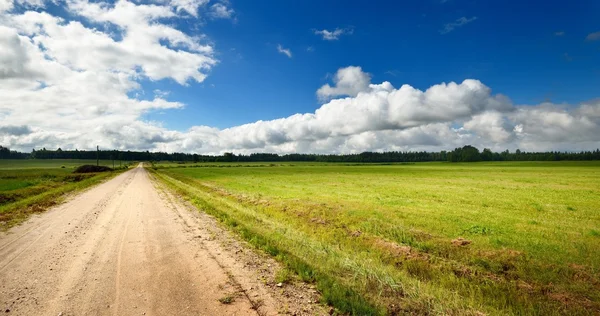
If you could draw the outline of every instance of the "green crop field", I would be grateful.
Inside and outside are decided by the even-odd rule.
[[[0,159],[0,231],[19,223],[26,219],[31,214],[45,211],[49,207],[58,203],[66,193],[83,189],[117,174],[120,171],[103,173],[76,174],[72,173],[76,167],[85,164],[96,164],[96,160],[4,160]],[[100,161],[101,165],[112,166],[112,161]]]
[[[292,163],[154,165],[153,174],[204,211],[218,218],[252,244],[274,256],[286,265],[290,275],[316,284],[324,299],[341,311],[359,315],[372,314],[400,314],[511,315],[600,314],[600,162],[499,162],[466,164],[430,163],[391,165],[360,165]]]
[[[79,166],[88,164],[95,165],[97,160],[71,159],[6,159],[0,159],[0,173],[4,170],[19,169],[52,169],[64,167],[67,169],[74,169]],[[99,165],[107,166],[113,168],[113,160],[100,160]],[[119,160],[115,160],[115,167],[118,167],[120,164]],[[122,161],[121,165],[128,164],[132,164],[129,162]]]

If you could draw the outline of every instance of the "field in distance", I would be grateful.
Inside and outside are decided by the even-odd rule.
[[[15,169],[55,169],[64,167],[64,169],[74,169],[79,166],[84,165],[96,165],[96,160],[76,159],[0,159],[0,171]],[[99,165],[111,167],[114,165],[112,160],[100,160]],[[119,167],[120,163],[117,159],[115,162],[115,167]],[[121,166],[130,162],[122,161]]]
[[[463,164],[427,163],[395,165],[359,165],[300,163],[271,163],[154,164],[154,174],[204,211],[217,217],[251,243],[274,256],[287,265],[291,275],[316,283],[325,300],[342,311],[357,314],[435,314],[478,315],[537,314],[600,314],[600,162],[496,162]]]
[[[30,214],[42,212],[59,202],[65,193],[79,190],[88,187],[116,174],[115,172],[101,173],[77,174],[72,173],[76,167],[86,164],[96,164],[95,160],[60,159],[54,160],[10,160],[0,159],[0,230],[5,229],[26,219]],[[112,167],[112,161],[100,161],[100,165]],[[120,162],[116,161],[115,166],[119,166]]]

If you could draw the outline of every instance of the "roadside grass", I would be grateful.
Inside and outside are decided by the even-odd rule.
[[[114,176],[126,168],[112,172],[81,174],[72,174],[73,170],[81,161],[72,162],[65,160],[56,161],[50,160],[46,161],[28,160],[13,160],[14,164],[10,164],[5,160],[0,160],[0,230],[7,229],[26,220],[31,214],[43,212],[48,208],[61,202],[65,194],[81,190]],[[61,168],[66,165],[70,167]],[[85,163],[90,161],[82,161]]]
[[[191,168],[164,168],[155,163],[157,177],[191,201],[202,210],[215,216],[255,246],[275,257],[303,280],[316,283],[325,301],[343,312],[359,315],[376,314],[412,314],[499,315],[556,315],[560,314],[583,315],[600,313],[600,203],[600,162],[505,162],[466,164],[428,163],[409,165],[356,165],[275,163],[244,167],[245,163]]]

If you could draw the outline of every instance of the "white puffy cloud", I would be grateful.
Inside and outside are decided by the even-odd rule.
[[[217,62],[212,56],[212,46],[200,43],[201,38],[190,36],[172,27],[157,22],[159,18],[173,17],[174,13],[167,6],[147,5],[136,5],[127,1],[121,0],[112,7],[100,4],[92,4],[80,1],[70,3],[69,9],[97,23],[108,22],[123,28],[123,37],[121,41],[115,41],[107,34],[88,29],[79,23],[72,22],[64,26],[53,27],[45,31],[49,34],[40,42],[61,61],[73,63],[76,67],[87,69],[110,67],[120,71],[132,71],[140,66],[144,74],[154,81],[170,77],[182,85],[191,79],[201,82],[206,78],[205,71],[211,68]],[[71,40],[74,38],[84,38],[84,42]],[[162,44],[160,40],[168,42],[169,47]]]
[[[42,8],[46,5],[44,5],[44,0],[16,0],[16,2],[22,6],[29,8]],[[15,1],[11,0],[0,0],[0,13],[1,13],[5,11],[9,11],[13,9]]]
[[[471,131],[483,138],[497,144],[505,143],[511,140],[514,136],[513,131],[515,127],[510,122],[506,116],[499,112],[493,111],[489,111],[473,116],[469,121],[465,122],[463,126],[465,130]]]
[[[198,15],[198,9],[203,6],[207,4],[210,0],[171,0],[170,4],[179,12],[184,11],[195,17],[199,16]]]
[[[123,0],[114,4],[96,3],[75,0],[66,2],[67,9],[82,19],[68,21],[45,12],[26,11],[21,13],[0,12],[0,114],[0,143],[16,149],[29,150],[34,147],[91,148],[98,144],[106,148],[154,149],[161,143],[177,141],[182,133],[165,130],[158,122],[145,122],[140,120],[141,115],[150,111],[181,108],[183,104],[166,100],[167,92],[156,93],[154,99],[140,99],[131,96],[140,88],[139,80],[145,78],[153,80],[171,79],[183,85],[191,81],[202,82],[216,61],[213,57],[213,48],[200,36],[191,36],[161,22],[163,18],[175,19],[180,18],[170,5],[140,5]],[[84,25],[83,19],[98,28]]]
[[[27,70],[25,69],[27,61],[27,53],[22,45],[18,34],[16,30],[2,26],[0,26],[0,47],[4,47],[0,52],[0,78],[9,78],[23,76]]]
[[[336,139],[353,150],[358,148],[369,139],[384,139],[395,132],[404,135],[416,133],[421,136],[416,138],[423,145],[439,145],[434,137],[427,137],[421,132],[426,126],[446,123],[468,118],[487,111],[512,111],[512,105],[508,99],[500,95],[492,95],[490,89],[477,80],[467,80],[459,84],[453,83],[436,85],[423,92],[406,84],[397,90],[388,81],[377,85],[366,82],[361,89],[344,92],[355,96],[332,100],[322,106],[313,113],[299,114],[276,120],[255,122],[218,131],[211,131],[212,135],[206,138],[217,138],[213,147],[240,150],[258,150],[288,146],[292,143],[303,144],[309,143],[318,144]],[[359,67],[350,67],[340,70],[334,80],[338,83],[334,89],[339,87],[341,82],[345,82],[346,73],[351,73],[351,77],[369,78]],[[384,149],[386,142],[380,141],[381,146],[374,146]],[[403,144],[415,144],[404,139]]]
[[[212,18],[219,19],[228,19],[232,18],[235,12],[234,10],[223,3],[216,3],[211,6],[210,10],[210,14]]]
[[[14,4],[13,5],[13,0],[0,0],[0,13],[1,13],[5,11],[9,11],[13,8]]]
[[[585,103],[573,109],[563,106],[551,104],[543,104],[532,107],[523,107],[518,109],[513,118],[519,127],[518,135],[524,139],[527,143],[537,143],[537,146],[546,146],[558,143],[574,143],[590,141],[598,141],[600,133],[600,102],[595,102]]]
[[[460,83],[444,83],[433,86],[423,91],[407,85],[395,89],[390,83],[372,84],[368,79],[359,89],[344,93],[345,97],[332,100],[322,106],[313,113],[297,114],[284,118],[268,121],[260,121],[220,130],[208,127],[195,127],[181,134],[181,139],[161,146],[166,149],[210,153],[233,151],[238,153],[269,152],[357,153],[362,151],[409,150],[447,150],[468,144],[500,151],[505,149],[540,150],[580,150],[600,147],[600,101],[588,102],[575,107],[546,104],[535,106],[516,106],[505,96],[491,93],[491,89],[477,80],[468,79]],[[354,77],[370,77],[357,67],[347,67],[337,73],[342,78],[345,71],[354,72]],[[335,83],[342,80],[334,78]]]
[[[344,96],[356,96],[359,92],[368,91],[371,79],[370,74],[363,72],[361,67],[351,66],[350,67],[340,68],[334,76],[333,80],[335,85],[333,87],[328,84],[322,86],[317,92],[319,99],[323,101],[327,100],[333,97]]]

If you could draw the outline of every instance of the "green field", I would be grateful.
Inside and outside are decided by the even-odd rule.
[[[325,300],[343,312],[358,314],[403,314],[508,315],[600,314],[600,162],[500,162],[466,164],[428,163],[393,165],[360,165],[291,163],[219,164],[155,165],[154,174],[201,209],[217,217],[252,244],[276,257],[301,279],[316,283]]]
[[[74,168],[84,164],[96,164],[96,161],[86,160],[0,160],[0,231],[18,223],[26,219],[30,214],[42,212],[61,201],[65,193],[81,190],[117,174],[119,171],[106,173],[74,174]],[[112,161],[100,161],[100,164],[112,167]]]
[[[17,160],[9,159],[0,159],[0,173],[4,170],[19,169],[49,169],[60,168],[63,166],[68,169],[74,169],[79,166],[84,165],[96,165],[96,160],[72,159],[21,159]],[[99,165],[107,166],[113,168],[113,160],[100,160]],[[118,160],[115,160],[115,167],[119,167],[120,163]],[[132,164],[129,162],[122,161],[121,165]]]

